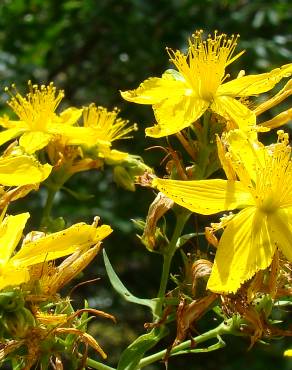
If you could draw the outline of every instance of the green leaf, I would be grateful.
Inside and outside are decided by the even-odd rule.
[[[182,236],[178,238],[176,245],[176,247],[177,249],[181,247],[187,242],[191,239],[199,235],[206,235],[203,233],[190,233],[188,234],[182,235]]]
[[[155,307],[156,303],[153,300],[149,299],[143,299],[136,297],[131,293],[128,290],[121,281],[115,272],[112,267],[105,251],[104,249],[103,252],[103,256],[106,269],[109,279],[114,289],[126,300],[130,302],[135,303],[139,305],[143,305],[148,307],[153,311]]]
[[[117,370],[136,370],[140,369],[139,364],[140,361],[143,357],[145,352],[150,349],[159,342],[159,340],[167,334],[166,328],[161,326],[162,327],[152,329],[149,333],[142,335],[135,340],[122,354],[120,360],[118,364]]]

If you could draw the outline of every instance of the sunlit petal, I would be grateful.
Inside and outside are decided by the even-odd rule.
[[[193,212],[208,215],[224,211],[233,210],[239,208],[243,208],[254,203],[252,196],[240,182],[236,181],[230,181],[218,179],[190,181],[170,180],[157,178],[153,180],[152,186],[156,188],[178,204],[188,209]]]
[[[270,226],[273,231],[273,238],[274,242],[279,248],[290,262],[292,262],[292,242],[291,244],[292,238],[292,207],[281,209],[271,215],[269,220],[270,222]]]
[[[83,111],[83,109],[79,109],[74,107],[70,107],[61,112],[60,115],[60,121],[64,124],[68,125],[72,125],[76,123],[81,116]]]
[[[228,96],[216,96],[210,108],[215,112],[225,118],[225,119],[233,121],[238,127],[244,131],[248,131],[250,128],[250,126],[254,126],[256,123],[256,118],[255,113],[248,108],[248,107],[232,97]]]
[[[211,275],[209,279],[207,287],[214,292],[223,293],[233,293],[237,291],[241,284],[248,280],[258,271],[267,268],[270,264],[276,248],[276,246],[271,237],[271,231],[268,216],[255,208],[257,207],[248,207],[243,210],[229,222],[219,242]]]
[[[12,128],[0,132],[0,145],[1,145],[21,135],[24,131],[23,129],[17,128]]]
[[[9,286],[16,286],[26,282],[30,279],[30,276],[28,271],[27,268],[18,268],[14,266],[10,266],[9,270],[6,269],[1,275],[0,273],[0,290],[1,290]]]
[[[37,239],[37,240],[25,243],[17,253],[10,261],[16,264],[23,267],[52,260],[70,254],[74,252],[94,245],[99,242],[111,233],[112,229],[107,225],[103,225],[97,228],[83,223],[78,223],[62,231],[48,235],[42,238]]]
[[[220,95],[235,96],[242,97],[255,95],[266,92],[272,89],[281,79],[285,77],[289,77],[292,73],[292,63],[275,69],[267,73],[260,74],[256,75],[250,75],[241,77],[233,80],[221,85],[218,89],[217,94]]]
[[[228,151],[231,155],[232,160],[234,165],[234,169],[237,170],[238,175],[241,180],[244,181],[242,177],[243,173],[239,170],[239,166],[242,165],[246,171],[246,175],[251,179],[255,181],[259,167],[265,167],[265,153],[266,149],[263,144],[258,141],[255,133],[245,133],[240,130],[233,130],[228,132],[225,137],[228,144]]]
[[[24,155],[14,156],[0,157],[0,184],[7,186],[19,186],[37,183],[41,182],[47,178],[51,172],[52,168],[53,167],[48,164],[41,165],[35,158],[29,156]]]
[[[1,265],[5,264],[10,258],[22,235],[25,225],[27,221],[30,216],[29,213],[24,213],[13,216],[8,216],[4,218],[0,225],[0,277],[1,275]]]
[[[41,131],[31,131],[29,132],[25,132],[21,137],[19,141],[19,145],[24,148],[24,149],[28,154],[32,154],[39,150],[44,148],[50,141],[52,139],[52,135],[48,133]]]
[[[164,78],[150,78],[141,83],[137,89],[121,92],[122,97],[126,100],[137,103],[142,104],[156,104],[167,97],[170,98],[174,96],[184,95],[187,88],[185,82],[177,79],[162,77]]]
[[[174,96],[174,97],[163,100],[161,102],[154,105],[153,106],[154,113],[158,124],[152,127],[146,129],[146,135],[152,137],[161,137],[173,134],[178,132],[187,127],[192,123],[196,121],[205,112],[208,107],[208,103],[202,99],[191,96]]]

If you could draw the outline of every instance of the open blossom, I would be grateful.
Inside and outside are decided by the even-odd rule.
[[[161,78],[154,77],[145,80],[137,89],[121,92],[123,98],[129,101],[141,104],[151,104],[158,124],[146,129],[146,135],[153,137],[161,137],[174,134],[189,126],[203,115],[207,108],[230,121],[237,127],[245,129],[256,124],[255,113],[236,98],[244,98],[269,91],[284,77],[291,75],[292,69],[292,64],[285,65],[270,72],[257,75],[242,76],[230,81],[225,80],[230,76],[225,73],[226,67],[240,57],[243,52],[233,56],[237,43],[238,36],[233,36],[229,38],[224,34],[215,33],[213,37],[209,35],[206,41],[202,39],[202,31],[197,31],[189,41],[189,46],[187,56],[177,50],[167,49],[170,56],[170,60],[178,70],[169,70],[164,73]]]
[[[34,240],[24,241],[20,249],[13,256],[13,253],[21,238],[24,227],[29,217],[29,213],[24,213],[13,216],[7,216],[0,222],[0,290],[10,286],[20,285],[30,280],[29,267],[41,263],[50,261],[80,251],[86,251],[92,246],[97,244],[111,233],[112,229],[107,225],[103,225],[99,227],[88,225],[84,223],[78,223],[64,230],[41,237]]]
[[[62,90],[58,92],[52,82],[49,86],[41,85],[43,86],[33,85],[29,81],[28,85],[30,90],[28,94],[24,97],[18,92],[8,101],[8,104],[17,115],[20,120],[11,120],[6,116],[2,117],[0,121],[0,125],[7,130],[0,132],[0,145],[1,145],[14,138],[20,137],[19,144],[26,152],[31,154],[43,148],[58,135],[63,135],[67,132],[66,127],[70,127],[71,135],[75,134],[73,125],[78,119],[82,113],[82,109],[69,108],[58,115],[55,112],[64,96],[64,92]]]
[[[292,250],[291,246],[292,234],[292,170],[291,151],[287,134],[279,131],[279,139],[277,143],[266,147],[254,139],[248,137],[239,130],[235,130],[226,135],[229,148],[226,155],[236,173],[238,180],[233,179],[227,180],[217,179],[190,181],[170,180],[157,178],[153,180],[153,186],[180,205],[194,212],[209,215],[224,211],[241,210],[236,214],[229,217],[225,223],[226,227],[219,242],[211,275],[207,287],[214,292],[236,292],[242,283],[251,278],[257,271],[265,269],[270,265],[276,248],[279,248],[289,261],[292,261]]]
[[[126,159],[128,157],[128,153],[127,153],[112,149],[113,142],[117,140],[130,138],[132,137],[128,135],[133,131],[137,130],[137,124],[129,125],[129,120],[125,120],[118,117],[119,111],[117,108],[111,111],[101,106],[96,106],[95,104],[91,104],[87,107],[83,107],[82,120],[82,126],[74,127],[73,132],[70,127],[64,128],[64,131],[67,145],[81,145],[86,148],[86,147],[94,150],[98,157],[104,158],[117,161]]]

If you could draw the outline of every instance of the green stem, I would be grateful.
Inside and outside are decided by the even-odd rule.
[[[215,338],[221,335],[226,334],[230,332],[229,328],[223,323],[221,323],[221,324],[207,332],[194,338],[193,341],[190,340],[185,341],[181,343],[172,349],[169,354],[170,356],[173,355],[180,354],[177,352],[179,352],[185,349],[191,348],[193,342],[197,344],[204,342],[210,339]],[[167,349],[161,351],[146,357],[141,360],[139,364],[139,369],[159,360],[163,359],[167,353]]]
[[[154,316],[161,318],[162,311],[162,307],[163,303],[162,302],[166,291],[168,280],[172,259],[175,253],[176,249],[176,245],[179,237],[180,237],[183,230],[184,226],[190,215],[188,211],[180,209],[180,213],[177,214],[176,223],[172,238],[167,248],[167,250],[163,256],[163,266],[160,284],[160,286],[157,297],[158,299],[156,307],[154,312]]]
[[[202,130],[201,141],[199,142],[200,146],[200,148],[198,156],[198,164],[201,171],[201,179],[207,178],[206,177],[206,172],[209,160],[210,151],[209,130],[210,113],[209,112],[205,112],[203,119],[203,126]]]
[[[42,227],[45,222],[50,216],[53,204],[53,201],[58,190],[59,189],[54,189],[50,187],[47,187],[47,197],[43,213],[43,214],[41,223]]]
[[[101,370],[117,370],[113,368],[101,363],[96,361],[89,358],[87,358],[86,363],[89,366],[94,369]]]

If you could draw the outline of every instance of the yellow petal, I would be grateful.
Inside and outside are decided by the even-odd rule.
[[[292,108],[291,108],[280,113],[271,119],[267,121],[261,123],[260,126],[266,127],[270,129],[278,128],[279,127],[287,123],[290,123],[292,119]]]
[[[21,135],[24,131],[24,130],[17,128],[12,128],[0,132],[0,145],[1,145]]]
[[[0,276],[0,290],[1,290],[8,287],[9,286],[14,286],[19,285],[28,281],[30,277],[29,274],[28,270],[25,268],[16,268],[15,266],[7,265],[7,269],[4,268]]]
[[[190,181],[170,180],[157,178],[152,181],[152,186],[155,187],[164,194],[178,204],[188,209],[193,212],[208,215],[224,211],[233,210],[237,208],[241,208],[255,204],[251,196],[251,195],[241,183],[237,181],[233,181],[217,179]]]
[[[240,130],[233,130],[228,132],[226,136],[226,140],[228,144],[228,150],[234,163],[241,163],[245,168],[250,179],[256,180],[259,167],[265,167],[265,147],[257,140],[257,136],[255,132],[245,133]],[[240,173],[237,174],[241,177]]]
[[[177,133],[188,126],[202,116],[203,113],[207,110],[209,103],[202,99],[191,96],[181,95],[179,96],[174,96],[163,100],[153,106],[154,113],[158,124],[152,127],[146,129],[146,135],[152,137],[161,137]]]
[[[18,243],[22,235],[23,230],[27,221],[30,216],[29,213],[23,213],[13,216],[8,216],[4,219],[0,225],[0,266],[5,265],[9,259]],[[2,273],[2,269],[0,267],[0,273]]]
[[[287,208],[279,208],[276,213],[271,214],[270,219],[270,226],[273,231],[273,239],[276,245],[280,248],[287,259],[292,263],[292,248],[291,244],[292,236],[292,207]]]
[[[97,228],[83,223],[79,223],[59,232],[51,234],[37,240],[25,243],[17,254],[10,260],[16,265],[24,267],[51,260],[65,256],[81,249],[87,248],[99,242],[111,233],[112,229],[107,225],[103,225]]]
[[[52,168],[49,164],[41,165],[35,158],[24,155],[20,155],[18,156],[0,157],[0,184],[7,186],[19,186],[37,183],[41,182],[47,178],[51,172]]]
[[[275,69],[270,72],[256,75],[250,75],[241,77],[228,82],[220,86],[217,91],[218,95],[227,95],[232,96],[245,97],[255,95],[266,92],[272,89],[282,78],[291,76],[292,71],[292,64],[288,64]]]
[[[216,139],[217,147],[218,157],[221,163],[223,169],[225,173],[228,180],[237,180],[236,173],[233,167],[232,160],[231,162],[230,156],[226,156],[226,149],[223,144],[223,139],[222,141],[223,136],[220,138],[217,134]],[[225,140],[225,135],[224,138]]]
[[[260,212],[254,207],[248,207],[232,218],[222,236],[218,245],[214,263],[207,287],[212,291],[220,293],[234,293],[239,289],[240,285],[252,277],[258,271],[267,268],[271,263],[276,247],[270,235],[272,234],[269,224],[268,216]]]
[[[166,74],[161,78],[150,78],[141,83],[137,89],[126,91],[121,92],[122,97],[126,100],[137,103],[142,104],[155,104],[165,99],[170,98],[174,96],[183,95],[186,89],[186,85],[184,81],[170,78]]]
[[[52,139],[52,135],[48,133],[41,131],[29,131],[31,132],[27,132],[22,135],[19,141],[19,145],[25,149],[25,150],[28,154],[32,154],[39,150],[44,148],[50,141]]]
[[[287,349],[286,351],[285,349],[284,356],[287,356],[292,357],[292,349]]]
[[[19,120],[10,120],[8,116],[4,115],[5,116],[0,117],[0,126],[1,126],[7,129],[17,129],[25,131],[26,130],[29,128],[26,122]]]
[[[62,124],[56,124],[50,127],[50,133],[52,134],[61,135],[66,141],[66,145],[82,145],[93,146],[98,144],[98,141],[96,137],[96,131],[89,127],[76,127],[68,125]],[[106,142],[108,146],[111,142]]]
[[[59,116],[63,124],[70,125],[74,125],[81,116],[83,111],[83,109],[79,109],[74,107],[70,107],[61,112]]]
[[[256,124],[256,117],[254,112],[249,109],[243,104],[239,101],[231,97],[227,96],[216,96],[210,108],[215,112],[223,117],[228,120],[232,120],[238,127],[244,131],[249,131],[250,127]]]

